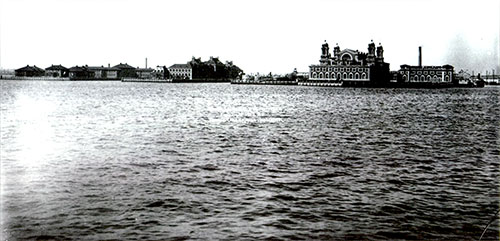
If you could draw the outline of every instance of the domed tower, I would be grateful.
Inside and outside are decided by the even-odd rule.
[[[339,45],[338,47],[338,42],[334,48],[333,52],[335,64],[338,64],[338,62],[336,61],[340,60],[340,53],[341,51]]]
[[[380,42],[379,45],[376,49],[376,53],[377,57],[376,60],[379,62],[384,62],[383,51],[384,51],[382,46]]]
[[[368,51],[367,58],[366,60],[368,65],[371,65],[375,63],[375,49],[376,51],[375,44],[374,45],[373,40],[371,40],[371,42],[368,46]]]
[[[329,61],[331,56],[329,52],[329,48],[328,44],[325,39],[325,43],[322,46],[322,52],[320,60],[320,64],[323,65],[328,65],[330,61]]]

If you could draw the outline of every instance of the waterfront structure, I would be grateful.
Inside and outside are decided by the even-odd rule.
[[[400,70],[398,72],[398,82],[408,83],[423,84],[428,84],[449,85],[453,85],[453,79],[454,67],[450,65],[434,66],[422,66],[422,49],[423,48],[419,47],[419,55],[418,66],[412,66],[404,64],[400,66]]]
[[[338,86],[381,86],[387,84],[390,80],[389,63],[384,63],[383,50],[381,43],[377,48],[372,41],[368,46],[368,53],[361,52],[357,50],[347,49],[341,50],[337,43],[333,50],[333,54],[330,53],[328,43],[324,42],[321,49],[322,54],[318,65],[310,65],[309,79],[304,81],[300,81],[299,84],[304,85],[314,85],[317,83],[334,83]]]
[[[28,65],[26,66],[15,70],[15,76],[22,77],[37,77],[44,76],[45,72],[46,71],[42,69],[36,66],[37,65],[31,66]]]
[[[190,80],[194,79],[193,78],[193,69],[191,65],[192,64],[186,63],[188,64],[175,64],[167,68],[170,74],[170,75],[173,79]]]
[[[51,66],[45,69],[45,74],[46,76],[55,77],[68,77],[69,73],[69,69],[61,65],[51,65]]]
[[[136,74],[139,79],[150,79],[154,76],[153,75],[154,70],[151,68],[136,68]]]
[[[118,72],[118,78],[122,79],[125,78],[135,78],[137,77],[136,68],[135,68],[131,66],[126,63],[124,64],[121,63],[112,67],[115,68],[119,69]]]

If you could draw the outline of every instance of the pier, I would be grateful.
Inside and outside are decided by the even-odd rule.
[[[232,79],[231,84],[238,84],[257,85],[298,85],[298,82],[290,80],[284,80],[286,81],[280,80],[267,80],[263,81],[259,80],[233,80]]]
[[[124,78],[120,81],[123,82],[138,82],[155,83],[172,83],[172,79],[149,79],[131,78]]]

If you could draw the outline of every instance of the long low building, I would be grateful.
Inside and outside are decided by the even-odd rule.
[[[422,66],[422,49],[423,48],[419,47],[419,55],[418,66],[402,65],[401,64],[400,69],[398,72],[397,81],[401,83],[405,83],[426,84],[426,83],[433,84],[447,84],[452,85],[453,81],[454,67],[450,65],[436,66]]]
[[[450,65],[436,66],[419,66],[401,65],[401,69],[399,71],[399,77],[402,82],[421,82],[419,83],[428,82],[433,82],[452,83],[453,77],[454,67]]]

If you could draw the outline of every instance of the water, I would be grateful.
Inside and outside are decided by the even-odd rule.
[[[500,119],[499,88],[463,89],[357,89],[286,86],[252,86],[221,84],[158,84],[152,83],[3,81],[1,101],[1,167],[2,239],[60,239],[89,240],[124,239],[129,240],[238,239],[477,239],[498,210],[500,153],[499,133]],[[497,219],[484,234],[487,239],[499,239]]]

